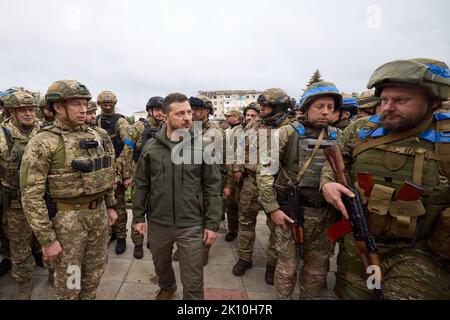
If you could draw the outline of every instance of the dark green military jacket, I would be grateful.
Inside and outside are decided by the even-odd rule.
[[[133,224],[148,221],[168,226],[189,227],[204,225],[206,229],[216,231],[220,223],[222,214],[221,181],[220,165],[204,163],[201,153],[203,149],[201,138],[193,137],[192,131],[189,138],[185,138],[182,142],[175,143],[166,138],[166,127],[164,126],[153,138],[146,143],[137,166],[135,181],[135,196],[133,204]],[[172,162],[172,154],[181,154],[189,161]],[[194,163],[194,149],[197,153],[197,157],[202,163]]]

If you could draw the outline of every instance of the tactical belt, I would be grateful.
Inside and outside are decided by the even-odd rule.
[[[88,209],[93,210],[97,208],[102,202],[104,198],[98,198],[86,203],[76,204],[71,204],[60,202],[55,201],[56,205],[57,211],[68,211],[77,210]]]

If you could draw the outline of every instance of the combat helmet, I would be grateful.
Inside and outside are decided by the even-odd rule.
[[[3,100],[6,108],[13,109],[23,107],[31,107],[35,108],[39,106],[38,105],[35,95],[34,97],[30,92],[20,90],[12,93],[4,97]]]
[[[92,98],[90,93],[86,86],[75,80],[62,80],[54,82],[50,85],[47,91],[45,98],[48,107],[50,111],[55,112],[54,107],[54,103],[71,99],[79,98],[80,99],[87,99],[89,102]]]
[[[154,108],[162,108],[164,99],[162,97],[158,96],[155,96],[150,98],[146,105],[146,111],[147,111]]]
[[[285,91],[279,88],[271,88],[266,90],[258,97],[257,102],[260,105],[266,104],[273,108],[273,114],[275,115],[279,113],[285,113],[288,109],[292,107],[292,101],[288,95]]]
[[[343,100],[342,96],[337,88],[334,84],[330,82],[326,82],[322,81],[323,82],[318,82],[311,85],[306,89],[300,100],[300,109],[304,114],[311,103],[316,99],[323,96],[332,96],[335,100],[335,110],[341,109]]]
[[[402,84],[413,84],[422,86],[432,98],[443,101],[447,100],[450,95],[450,71],[447,64],[438,60],[423,58],[406,60],[398,60],[386,63],[375,70],[370,79],[367,86],[370,89],[375,88],[375,95],[379,97],[384,87],[389,85]]]

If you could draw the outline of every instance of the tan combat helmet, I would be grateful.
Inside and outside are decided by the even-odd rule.
[[[118,100],[116,95],[113,92],[105,90],[106,91],[102,91],[98,94],[97,101],[98,104],[105,103],[112,103],[116,104]]]
[[[386,86],[398,84],[414,84],[422,86],[432,98],[443,101],[447,100],[450,95],[450,71],[447,64],[438,60],[422,58],[407,60],[398,60],[386,63],[377,69],[371,77],[367,85],[368,89],[375,88],[375,95],[380,96],[383,89]]]
[[[55,112],[53,107],[54,103],[71,99],[75,99],[77,98],[91,100],[91,95],[88,89],[84,85],[79,82],[75,80],[61,80],[53,83],[48,89],[45,99],[48,107],[50,111]]]
[[[31,107],[35,108],[39,106],[38,105],[35,95],[34,97],[30,92],[20,90],[12,93],[9,95],[4,97],[3,99],[6,108],[13,109],[23,107]]]
[[[234,109],[231,109],[223,115],[228,116],[234,116],[238,117],[238,119],[242,120],[243,116],[243,114],[240,110],[236,109],[232,108]]]

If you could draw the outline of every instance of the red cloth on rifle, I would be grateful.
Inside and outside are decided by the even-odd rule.
[[[347,234],[352,232],[352,228],[351,224],[349,220],[348,220],[343,219],[329,227],[328,231],[327,229],[327,234],[330,240],[334,242],[343,237]]]

